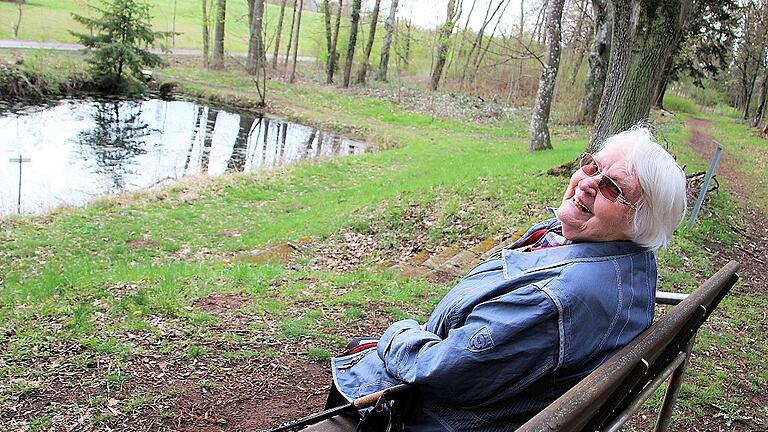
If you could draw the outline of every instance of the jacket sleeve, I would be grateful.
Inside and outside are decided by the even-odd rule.
[[[466,406],[521,392],[532,382],[557,367],[558,352],[560,339],[557,309],[548,295],[532,285],[476,305],[462,326],[450,330],[444,339],[431,332],[421,329],[415,320],[405,320],[394,323],[386,331],[379,342],[377,351],[388,372],[403,382],[417,384],[425,392],[439,398],[446,398]]]

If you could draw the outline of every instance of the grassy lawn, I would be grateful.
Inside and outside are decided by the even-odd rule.
[[[0,430],[48,430],[53,425],[81,425],[82,430],[144,430],[188,421],[189,402],[212,397],[227,400],[239,383],[290,380],[293,373],[327,369],[327,359],[344,345],[346,337],[383,331],[388,322],[409,316],[422,320],[451,285],[401,276],[385,267],[414,245],[433,253],[453,244],[465,244],[510,233],[546,216],[544,206],[557,204],[567,179],[543,175],[544,170],[576,158],[588,140],[587,128],[554,126],[554,151],[528,153],[526,117],[472,123],[459,118],[435,119],[427,112],[405,111],[396,103],[310,83],[293,86],[270,80],[268,97],[273,111],[282,116],[342,131],[388,148],[375,153],[214,180],[191,179],[163,189],[98,200],[86,208],[63,208],[42,216],[0,219]],[[728,425],[741,430],[764,430],[768,415],[758,396],[768,380],[764,367],[765,343],[765,292],[747,295],[736,290],[723,304],[697,340],[694,363],[674,420],[676,430],[689,430],[702,425]],[[739,208],[723,190],[710,199],[695,229],[680,231],[669,250],[659,254],[661,283],[666,290],[690,291],[722,261],[721,255],[703,245],[715,242],[727,250],[740,240],[731,229]],[[251,80],[239,72],[213,74],[182,66],[161,71],[160,79],[180,82],[179,91],[243,106],[256,97]],[[315,260],[344,238],[371,240],[359,264],[343,272],[317,265]],[[688,132],[678,119],[662,126],[673,151],[690,172],[707,167],[687,145]],[[260,262],[247,253],[287,241],[302,252],[287,260]],[[319,373],[322,380],[303,384],[307,392],[321,391],[328,377]],[[737,139],[741,129],[721,126],[722,140]],[[353,254],[362,244],[342,241],[342,258]],[[754,146],[745,140],[736,150],[747,159]],[[714,115],[712,122],[730,126],[734,119]],[[233,403],[229,410],[244,411],[255,406]],[[236,429],[245,423],[228,423]]]
[[[22,10],[22,17],[18,38],[22,40],[70,42],[78,41],[69,31],[88,32],[83,26],[72,19],[72,14],[95,17],[96,11],[86,5],[90,4],[98,6],[99,2],[76,0],[28,0]],[[148,0],[153,27],[157,31],[176,31],[179,35],[159,42],[169,48],[195,49],[202,50],[202,10],[200,1]],[[322,12],[310,12],[306,10],[302,13],[298,55],[326,59],[325,23]],[[249,39],[247,1],[227,2],[225,33],[225,52],[247,52]],[[410,47],[412,69],[426,70],[430,67],[432,35],[417,29],[412,34],[413,42]],[[280,5],[266,4],[264,19],[265,42],[269,60],[274,49]],[[11,27],[17,23],[18,11],[16,4],[0,1],[0,39],[12,39]],[[370,19],[367,14],[363,14],[356,47],[356,58],[358,64],[368,38]],[[288,41],[293,11],[291,2],[287,3],[281,36],[280,54],[284,56]],[[384,11],[381,15],[371,56],[371,63],[375,69],[378,64],[380,49],[384,34],[383,20],[387,17]],[[348,17],[343,17],[340,28],[338,48],[343,63],[345,58],[350,24]],[[396,68],[393,59],[392,72]]]
[[[86,5],[90,3],[98,6],[98,2],[89,2],[73,0],[30,0],[23,6],[22,19],[18,38],[25,40],[74,42],[78,40],[68,32],[88,32],[83,26],[72,19],[72,13],[87,16],[95,16],[96,12]],[[200,1],[153,0],[146,2],[152,6],[151,10],[153,27],[158,31],[175,31],[182,34],[175,36],[175,48],[202,49],[202,10]],[[225,51],[246,52],[248,48],[248,28],[247,1],[232,1],[227,3],[226,20]],[[315,56],[324,49],[324,22],[321,14],[305,11],[302,16],[299,50],[300,55]],[[0,1],[0,38],[12,39],[11,26],[16,23],[18,12],[15,4]],[[265,29],[268,39],[268,46],[274,46],[274,36],[276,32],[280,6],[267,4],[265,10]],[[286,44],[289,36],[292,7],[286,7],[286,20],[283,25],[282,46]],[[172,40],[167,40],[166,45],[171,48]],[[176,9],[174,28],[174,4]]]

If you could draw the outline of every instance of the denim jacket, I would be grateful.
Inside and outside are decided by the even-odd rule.
[[[349,400],[404,382],[417,385],[421,397],[405,425],[408,431],[506,431],[515,429],[566,391],[650,325],[653,317],[656,282],[656,264],[653,252],[627,241],[580,243],[528,252],[513,250],[533,231],[558,224],[555,218],[536,225],[499,257],[482,263],[469,272],[438,304],[422,330],[415,320],[402,320],[391,325],[382,336],[377,347],[352,355],[332,359],[333,382],[342,395]]]

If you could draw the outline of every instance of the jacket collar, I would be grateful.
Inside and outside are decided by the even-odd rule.
[[[648,252],[647,248],[638,245],[630,241],[611,241],[609,242],[584,242],[526,252],[517,251],[509,249],[502,250],[502,258],[505,275],[508,279],[522,273],[529,273],[574,262],[600,261],[616,257]]]

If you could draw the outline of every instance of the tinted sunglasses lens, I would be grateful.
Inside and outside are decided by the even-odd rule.
[[[621,189],[616,185],[614,181],[604,175],[599,182],[598,187],[601,193],[608,199],[615,202],[622,193]]]
[[[599,170],[597,164],[593,158],[590,154],[584,154],[581,159],[581,168],[588,176],[592,176]]]

